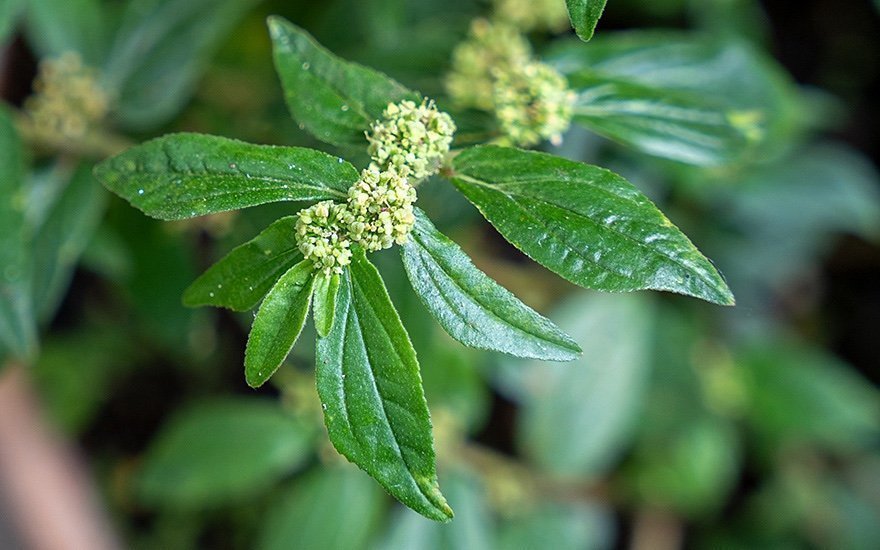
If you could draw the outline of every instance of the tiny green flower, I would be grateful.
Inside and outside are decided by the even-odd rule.
[[[33,86],[35,94],[27,99],[24,106],[26,112],[33,122],[36,133],[51,140],[80,138],[87,134],[107,113],[109,108],[109,98],[98,82],[97,71],[84,65],[78,54],[69,52],[57,58],[41,60],[38,73]]]
[[[566,80],[563,76],[550,66],[539,62],[531,62],[524,64],[495,70],[494,99],[496,117],[507,140],[514,145],[525,146],[535,145],[545,138],[558,145],[561,141],[561,136],[569,127],[576,94],[568,88]]]
[[[514,66],[528,62],[531,56],[531,47],[526,39],[515,27],[503,22],[491,22],[485,19],[476,19],[472,22],[468,38],[456,47],[452,55],[452,70],[447,76],[446,87],[451,99],[461,106],[489,110],[493,108],[493,70],[509,66]]]
[[[391,247],[395,243],[404,245],[414,224],[413,204],[417,198],[415,188],[396,170],[382,171],[377,165],[373,164],[362,172],[361,179],[349,189],[347,227],[351,239],[362,246],[368,251],[375,251]]]
[[[348,221],[348,215],[347,206],[329,200],[317,203],[299,212],[296,228],[296,239],[298,247],[306,259],[310,260],[314,265],[316,270],[320,270],[326,274],[341,273],[344,267],[350,264],[352,254],[350,248],[351,243],[345,227]]]
[[[383,168],[394,169],[402,175],[417,181],[437,172],[444,156],[449,150],[456,127],[452,119],[447,113],[439,111],[432,101],[426,99],[420,104],[406,100],[396,104],[389,104],[383,113],[383,119],[374,123],[367,137],[369,142],[369,152],[376,163]]]

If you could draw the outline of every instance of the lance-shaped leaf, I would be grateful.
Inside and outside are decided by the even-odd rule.
[[[81,165],[69,178],[61,194],[48,211],[45,220],[35,233],[33,247],[33,269],[32,292],[34,308],[40,320],[44,321],[51,317],[63,296],[73,274],[73,269],[80,255],[87,245],[102,216],[107,195],[91,174],[90,166]]]
[[[183,133],[167,135],[132,148],[99,164],[95,170],[96,177],[108,188],[151,217],[167,220],[182,219],[279,201],[303,201],[345,198],[348,187],[358,179],[358,173],[352,165],[337,157],[306,148],[257,145],[215,136]]]
[[[183,304],[192,308],[205,305],[228,308],[237,311],[246,311],[255,307],[280,277],[303,258],[295,243],[295,234],[296,216],[287,216],[276,221],[252,240],[237,247],[211,267],[187,288],[183,296]]]
[[[310,261],[304,260],[287,271],[272,288],[266,296],[255,317],[247,343],[245,355],[245,374],[248,385],[255,388],[260,386],[271,377],[280,366],[294,345],[305,323],[312,295],[314,280],[314,268]]]
[[[318,273],[316,277],[313,301],[313,314],[316,330],[320,337],[325,337],[331,332],[334,321],[336,306],[336,301],[340,284],[340,278],[338,274],[327,275],[323,273]]]
[[[664,290],[694,296],[717,304],[732,305],[733,296],[718,271],[674,225],[642,193],[621,177],[605,169],[541,153],[485,145],[465,151],[455,158],[452,181],[506,239],[533,259],[571,282],[589,288],[608,291],[629,291],[643,289]]]
[[[318,392],[323,404],[325,420],[330,438],[337,450],[372,476],[393,496],[414,510],[433,520],[446,521],[452,517],[452,512],[438,488],[429,413],[423,391],[415,352],[376,268],[358,251],[348,272],[343,274],[337,298],[335,321],[329,336],[318,339],[316,370]]]
[[[592,37],[599,19],[605,7],[607,0],[566,0],[570,21],[578,36],[585,41],[589,41]]]
[[[32,258],[29,253],[30,232],[26,226],[24,193],[22,186],[24,175],[24,156],[20,139],[5,108],[0,107],[0,363],[5,352],[22,359],[29,358],[36,345],[36,329],[31,298]]]
[[[752,120],[695,94],[659,89],[586,71],[582,71],[568,76],[569,84],[579,94],[572,114],[574,121],[605,137],[648,154],[693,165],[704,166],[720,165],[734,160],[746,150],[749,144],[748,136],[759,137],[760,128],[751,124]]]
[[[578,357],[581,350],[575,342],[550,321],[527,306],[473,265],[472,261],[460,247],[437,230],[422,210],[416,208],[416,223],[407,242],[402,248],[403,261],[411,284],[422,301],[444,329],[454,338],[468,346],[502,352],[521,357],[568,362]]]
[[[421,97],[378,71],[338,58],[320,45],[305,31],[282,18],[272,16],[268,21],[273,47],[275,66],[281,80],[286,102],[294,118],[320,140],[337,145],[366,145],[364,134],[374,120],[379,119],[388,104],[406,99],[419,101]]]

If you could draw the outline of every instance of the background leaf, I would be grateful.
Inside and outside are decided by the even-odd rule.
[[[574,342],[551,322],[521,302],[512,294],[475,267],[469,257],[453,242],[437,230],[421,209],[416,209],[416,224],[407,243],[401,247],[404,264],[411,284],[423,303],[448,333],[457,340],[468,346],[507,353],[517,356],[548,360],[569,361],[578,357],[580,350]]]
[[[261,386],[281,365],[296,341],[305,323],[312,295],[314,280],[314,268],[310,261],[304,260],[288,270],[275,284],[266,296],[255,317],[248,340],[245,355],[245,374],[248,385],[255,388]]]
[[[585,41],[589,41],[592,37],[599,19],[605,7],[607,0],[566,0],[569,16],[573,27],[580,38]]]
[[[96,67],[102,62],[106,49],[106,31],[103,10],[98,0],[73,0],[60,2],[56,0],[27,0],[25,16],[26,29],[29,38],[36,49],[39,57],[56,57],[67,52],[74,52],[79,54],[85,63]]]
[[[135,0],[129,1],[104,70],[108,84],[116,93],[119,99],[114,114],[125,127],[141,131],[161,125],[180,110],[189,98],[206,64],[223,39],[227,39],[235,23],[261,0]]]
[[[522,364],[512,362],[506,366],[506,377],[517,379],[521,405],[519,440],[526,454],[544,470],[561,476],[594,478],[603,475],[631,442],[632,429],[640,409],[649,372],[651,339],[654,327],[654,312],[648,297],[641,295],[612,296],[593,293],[581,293],[565,303],[553,316],[575,338],[584,351],[583,357],[572,364],[560,367],[537,362]]]
[[[40,319],[46,321],[52,316],[67,288],[80,255],[87,245],[100,221],[106,200],[105,192],[91,174],[91,165],[81,165],[72,175],[64,190],[52,206],[44,222],[37,230],[32,248],[34,255],[34,266],[32,287],[34,307]]]
[[[317,383],[329,436],[337,450],[372,476],[391,494],[409,507],[431,519],[443,521],[452,518],[452,512],[438,489],[430,419],[422,388],[416,356],[405,330],[376,269],[359,249],[347,274],[343,275],[337,300],[337,308],[333,330],[326,338],[319,338],[317,348]]]
[[[24,5],[23,0],[5,0],[0,3],[0,43],[5,43],[10,32],[15,28]]]
[[[282,275],[303,259],[296,245],[295,234],[296,216],[287,216],[276,221],[253,239],[237,247],[212,266],[187,288],[183,296],[183,303],[190,307],[209,305],[219,307],[224,307],[237,311],[247,311],[256,306]]]
[[[167,135],[147,142],[100,163],[95,170],[95,175],[108,188],[148,215],[166,220],[181,219],[279,201],[344,199],[349,186],[359,178],[353,166],[339,158],[306,148],[256,145],[221,137],[187,133]]]
[[[578,94],[573,113],[574,121],[603,136],[647,154],[698,166],[712,166],[729,162],[742,155],[748,145],[749,127],[739,128],[733,124],[737,120],[735,112],[695,94],[678,93],[606,77],[586,70],[568,76],[569,84]],[[756,126],[753,132],[761,132]]]
[[[25,192],[23,188],[25,164],[21,141],[7,110],[0,106],[0,356],[5,355],[4,351],[20,359],[28,359],[36,347],[36,330],[31,295],[32,260],[29,243],[31,235],[26,225],[25,212]]]
[[[279,409],[277,404],[257,399],[236,398],[206,402],[184,409],[165,426],[148,451],[142,468],[137,478],[137,494],[142,501],[152,506],[169,506],[189,508],[220,507],[228,501],[258,493],[301,465],[311,451],[313,430]]]
[[[490,146],[468,149],[455,158],[452,181],[505,238],[535,260],[561,276],[584,287],[608,291],[628,291],[642,289],[665,290],[690,295],[715,303],[728,305],[733,303],[733,297],[717,270],[671,222],[641,193],[621,177],[604,169],[542,153]]]
[[[272,505],[264,527],[261,531],[259,548],[265,550],[286,550],[292,548],[351,549],[368,547],[368,542],[386,506],[386,500],[380,488],[364,473],[350,466],[342,465],[331,465],[309,474],[305,477],[289,484],[279,501]]]
[[[379,119],[388,104],[406,99],[420,101],[421,97],[383,74],[366,67],[340,59],[322,47],[305,31],[279,17],[270,17],[268,23],[272,38],[275,63],[284,91],[285,100],[294,118],[320,140],[336,145],[355,145],[366,146],[365,132],[374,120]]]

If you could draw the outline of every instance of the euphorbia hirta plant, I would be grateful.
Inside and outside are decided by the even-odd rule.
[[[317,330],[316,378],[329,436],[337,450],[376,479],[394,497],[432,520],[448,520],[453,515],[438,487],[430,419],[413,346],[369,253],[397,246],[414,291],[443,328],[464,345],[530,358],[569,362],[581,352],[570,337],[475,267],[460,247],[436,229],[427,214],[416,206],[419,181],[436,174],[452,183],[509,242],[537,262],[571,282],[587,288],[616,292],[649,289],[675,292],[730,306],[733,297],[714,265],[632,184],[606,169],[542,153],[497,145],[560,139],[578,95],[544,65],[527,65],[517,74],[497,77],[513,90],[502,99],[509,127],[518,132],[506,139],[458,150],[454,146],[455,121],[431,100],[376,71],[334,57],[300,28],[274,16],[269,21],[276,65],[291,113],[303,127],[328,144],[363,147],[372,159],[361,171],[342,158],[312,149],[255,145],[220,137],[175,133],[144,143],[100,164],[94,173],[110,189],[150,216],[165,220],[182,219],[278,201],[311,202],[310,206],[274,222],[254,239],[234,249],[193,283],[183,297],[188,306],[211,305],[241,311],[257,308],[245,355],[245,377],[252,387],[263,385],[282,364],[298,337],[311,309]],[[509,109],[530,109],[530,77],[543,78],[563,106],[536,117],[520,116]]]

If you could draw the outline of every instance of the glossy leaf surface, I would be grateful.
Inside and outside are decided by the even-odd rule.
[[[338,274],[328,276],[322,273],[316,274],[315,288],[313,302],[313,315],[317,332],[320,337],[326,337],[332,329],[335,315],[336,301],[340,283],[340,278]]]
[[[167,135],[132,148],[99,164],[94,174],[108,188],[148,215],[165,220],[182,219],[279,201],[303,201],[345,198],[348,187],[358,179],[358,174],[352,165],[336,157],[311,149],[257,145],[215,136],[183,133]]]
[[[325,142],[337,145],[367,145],[364,133],[373,121],[380,118],[387,104],[407,99],[419,101],[420,96],[381,73],[369,68],[340,59],[325,49],[302,29],[279,17],[270,17],[268,22],[273,44],[275,65],[283,87],[286,102],[294,118],[315,136]]]
[[[447,522],[453,515],[438,487],[429,413],[422,388],[415,352],[376,268],[358,251],[349,270],[343,275],[339,290],[333,329],[326,338],[319,338],[317,346],[317,383],[330,439],[339,452],[372,476],[392,495],[414,510],[431,519]]]
[[[524,304],[477,268],[460,247],[437,230],[422,210],[416,208],[416,224],[407,243],[402,248],[402,255],[410,282],[424,304],[442,326],[452,337],[468,346],[508,353],[516,356],[558,361],[569,361],[579,356],[581,350],[574,341],[551,322]]]
[[[314,269],[311,262],[304,260],[288,270],[277,282],[266,296],[255,317],[247,343],[245,355],[245,375],[248,385],[255,388],[260,386],[271,377],[280,366],[292,348],[304,326],[310,305],[314,281]]]
[[[189,307],[208,306],[224,307],[237,311],[246,311],[255,307],[283,274],[303,259],[295,241],[295,228],[297,217],[287,216],[276,221],[252,240],[237,247],[212,266],[187,288],[183,296],[183,303]]]
[[[663,290],[685,294],[723,305],[733,304],[733,296],[718,271],[674,225],[637,189],[621,177],[605,169],[537,152],[490,146],[469,149],[455,158],[452,181],[506,239],[533,259],[573,283],[592,289],[618,292],[645,289]]]

